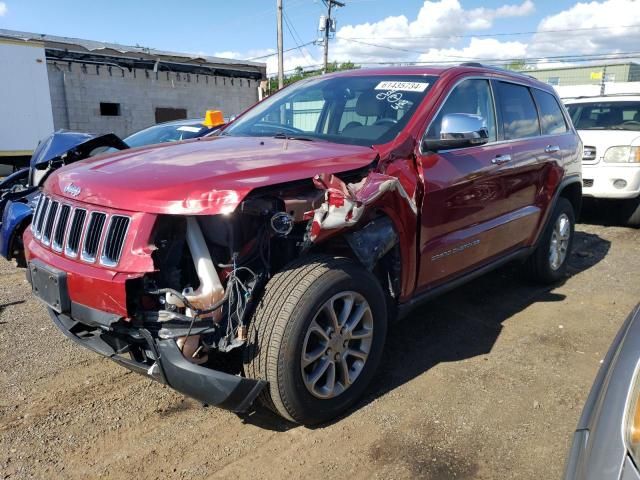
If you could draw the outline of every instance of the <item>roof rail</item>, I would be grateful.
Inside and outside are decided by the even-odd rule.
[[[640,92],[619,92],[617,93],[608,93],[600,94],[600,93],[593,95],[587,95],[571,96],[561,97],[564,99],[580,99],[591,98],[606,97],[629,96],[640,96]]]
[[[494,70],[500,72],[506,72],[512,74],[518,75],[537,80],[534,76],[528,74],[521,71],[517,71],[497,66],[489,65],[485,65],[478,62],[464,62],[459,64],[459,66],[475,67],[479,67]]]

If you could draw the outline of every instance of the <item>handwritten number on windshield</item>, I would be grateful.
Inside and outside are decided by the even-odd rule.
[[[398,110],[403,108],[410,103],[410,102],[402,98],[402,93],[392,90],[388,90],[390,91],[381,92],[376,95],[376,99],[382,101],[386,99],[390,104],[391,108]]]

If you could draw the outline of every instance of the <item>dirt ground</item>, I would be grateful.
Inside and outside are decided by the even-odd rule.
[[[640,230],[581,223],[577,229],[569,279],[552,290],[530,285],[519,275],[517,266],[508,266],[425,305],[391,329],[381,370],[364,400],[341,419],[315,429],[293,426],[262,410],[243,417],[199,404],[78,347],[56,330],[42,306],[32,298],[23,273],[6,262],[0,263],[0,478],[189,478],[294,478],[559,479],[575,426],[599,365],[621,323],[640,298]]]

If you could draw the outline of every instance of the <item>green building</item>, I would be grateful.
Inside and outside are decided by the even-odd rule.
[[[621,63],[601,65],[579,66],[573,67],[531,70],[527,70],[523,72],[551,85],[557,86],[578,85],[601,84],[604,76],[604,82],[640,82],[640,63],[630,62],[626,63]]]

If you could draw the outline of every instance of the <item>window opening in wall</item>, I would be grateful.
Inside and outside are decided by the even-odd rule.
[[[173,108],[159,107],[155,109],[155,119],[156,123],[160,123],[169,121],[185,119],[187,118],[187,110],[180,108]]]
[[[101,102],[100,105],[100,116],[120,116],[121,112],[120,105],[119,103]]]

